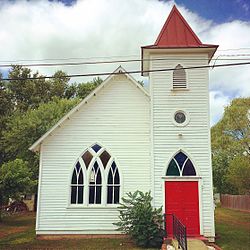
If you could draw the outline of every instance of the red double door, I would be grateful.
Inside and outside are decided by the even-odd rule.
[[[173,231],[172,222],[172,218],[169,214],[175,214],[180,221],[186,226],[187,230],[187,236],[200,236],[199,209],[199,200],[198,185],[198,181],[165,181],[165,212],[167,215],[167,231],[169,236],[171,236]]]

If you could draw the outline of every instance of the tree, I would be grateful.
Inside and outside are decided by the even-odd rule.
[[[162,208],[157,209],[152,207],[151,203],[153,198],[151,196],[149,191],[145,193],[138,191],[134,193],[127,193],[127,198],[122,198],[123,202],[119,208],[120,215],[119,217],[120,221],[114,224],[119,227],[118,229],[131,236],[137,245],[143,247],[159,247],[162,245],[164,233],[162,226],[163,221],[162,218]]]
[[[32,170],[34,179],[38,178],[38,156],[34,153],[29,151],[28,148],[41,136],[59,120],[65,114],[73,107],[79,102],[79,99],[69,99],[71,100],[55,98],[54,97],[53,101],[46,103],[41,104],[37,109],[28,109],[26,113],[17,112],[12,116],[9,119],[6,125],[6,129],[7,130],[3,131],[2,139],[4,151],[8,160],[12,160],[18,158],[22,159],[28,162],[29,166]]]
[[[78,84],[77,89],[77,97],[81,98],[82,99],[83,99],[98,86],[104,81],[102,79],[98,77],[99,78],[94,78],[93,81],[92,81],[85,83]]]
[[[241,168],[245,166],[245,165],[238,164],[240,161],[244,162],[250,158],[250,98],[235,98],[226,108],[223,117],[211,130],[212,140],[212,151],[213,167],[214,183],[218,191],[224,193],[229,193],[234,194],[243,192],[244,188],[240,188],[237,186],[235,181],[233,181],[232,174],[236,174],[236,172],[231,170],[234,169],[233,165],[237,164],[238,171],[239,171],[238,167]],[[250,180],[248,179],[242,179],[243,184]],[[229,170],[231,173],[229,179],[228,176]],[[246,174],[244,178],[248,178]]]
[[[242,155],[238,155],[230,162],[228,172],[226,178],[227,176],[228,181],[234,185],[236,187],[239,194],[250,194],[250,158],[246,155],[240,156]]]
[[[61,71],[56,71],[51,80],[47,80],[41,75],[38,72],[32,73],[31,69],[23,67],[19,65],[14,65],[9,73],[9,78],[12,80],[8,82],[7,87],[11,95],[11,99],[16,109],[21,111],[25,111],[29,108],[37,108],[41,103],[45,103],[53,99],[54,97],[65,98],[66,91],[68,87],[68,84],[70,79],[65,72]],[[38,78],[36,79],[28,79],[30,78]]]
[[[29,192],[33,189],[36,184],[36,182],[32,180],[32,174],[28,167],[28,163],[20,159],[16,159],[16,160],[5,163],[1,166],[0,177],[0,206],[7,203],[9,198],[15,199],[16,200],[20,200],[22,195]],[[0,212],[0,221],[1,219],[1,210]]]

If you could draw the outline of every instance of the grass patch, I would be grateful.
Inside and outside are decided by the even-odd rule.
[[[35,213],[30,213],[28,214],[11,216],[3,218],[3,222],[0,223],[0,249],[11,249],[15,250],[30,249],[45,249],[49,250],[56,249],[78,249],[95,250],[97,249],[110,250],[114,249],[119,250],[137,250],[142,249],[137,247],[127,239],[77,239],[47,240],[37,240],[35,236]],[[245,250],[249,249],[250,243],[250,213],[241,212],[233,210],[218,207],[215,212],[216,222],[216,230],[217,238],[216,243],[224,250]]]
[[[44,249],[48,250],[57,249],[79,249],[94,250],[99,249],[110,250],[114,249],[119,250],[126,250],[130,249],[135,250],[140,250],[141,248],[136,247],[132,242],[127,239],[75,239],[45,240],[37,240],[35,236],[35,214],[30,213],[25,215],[19,215],[4,217],[3,222],[0,223],[0,249],[11,249],[15,250],[30,249]]]
[[[216,243],[224,250],[245,250],[249,249],[250,243],[250,213],[237,211],[229,209],[221,208],[216,208],[215,212],[216,224],[216,232],[217,238]]]

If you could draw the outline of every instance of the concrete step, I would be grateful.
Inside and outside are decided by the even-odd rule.
[[[190,250],[215,250],[215,248],[210,246],[208,246],[202,241],[198,239],[188,239],[187,242],[187,249]],[[173,239],[171,243],[169,242],[171,241],[165,242],[163,244],[161,249],[164,250],[178,250],[178,244],[177,240]]]

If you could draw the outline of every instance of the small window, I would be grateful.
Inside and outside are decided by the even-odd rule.
[[[120,178],[117,166],[116,166],[115,162],[113,162],[109,171],[108,178],[108,182],[107,189],[108,187],[107,194],[107,203],[110,204],[117,204],[119,203],[120,185]]]
[[[173,87],[174,91],[176,89],[185,89],[187,88],[186,77],[186,73],[184,68],[179,64],[175,67],[175,68],[173,72]]]
[[[102,180],[101,171],[98,163],[96,162],[95,162],[91,170],[89,182],[89,204],[101,204],[101,200],[102,184]]]
[[[73,171],[72,177],[71,180],[71,204],[83,204],[84,185],[84,178],[83,171],[81,167],[79,162],[77,162]]]
[[[191,161],[182,151],[178,152],[170,162],[168,167],[166,175],[169,176],[196,176],[196,172],[192,162]]]
[[[184,112],[180,111],[179,111],[175,113],[174,118],[177,123],[180,124],[184,123],[186,120],[186,116]]]

